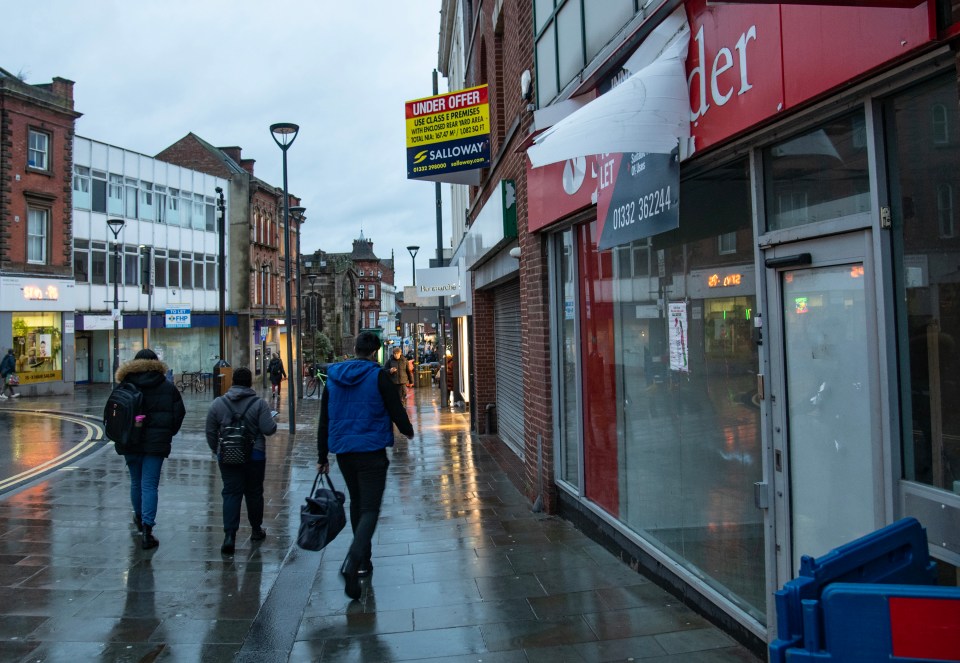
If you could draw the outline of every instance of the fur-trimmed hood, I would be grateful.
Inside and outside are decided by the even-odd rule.
[[[169,367],[163,362],[158,360],[142,359],[135,359],[124,363],[118,369],[115,376],[117,383],[122,382],[132,374],[139,373],[158,372],[165,378]]]

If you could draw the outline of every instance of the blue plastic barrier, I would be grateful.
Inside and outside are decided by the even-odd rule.
[[[946,626],[950,625],[960,607],[960,589],[936,587],[936,563],[929,558],[925,531],[915,518],[906,518],[835,549],[817,559],[803,555],[798,577],[785,584],[775,595],[778,622],[777,639],[770,646],[770,662],[775,663],[792,663],[802,661],[960,661],[960,647],[955,647],[951,658],[916,658],[906,653],[922,650],[908,645],[895,655],[897,639],[892,634],[917,631],[903,626],[911,621],[898,607],[904,605],[915,607],[926,604],[913,602],[931,601],[942,611]],[[960,637],[960,630],[944,628],[941,643],[949,653],[953,647],[951,637]],[[863,647],[868,641],[882,648],[877,650]]]

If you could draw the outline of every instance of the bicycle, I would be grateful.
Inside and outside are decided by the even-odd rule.
[[[189,387],[193,392],[202,393],[205,389],[205,383],[202,377],[203,371],[198,371],[194,372],[188,371],[182,371],[181,378],[175,385],[182,393]]]
[[[325,386],[327,376],[318,369],[315,374],[310,375],[307,379],[304,393],[305,397],[312,398],[316,392],[318,394],[318,385],[321,391]]]

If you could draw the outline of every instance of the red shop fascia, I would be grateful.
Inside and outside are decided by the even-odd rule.
[[[687,160],[701,158],[727,141],[828,96],[833,90],[910,58],[936,45],[935,1],[928,0],[914,7],[834,6],[742,4],[706,5],[706,0],[694,0],[685,4],[691,34],[686,66],[690,108],[691,152]],[[600,171],[596,158],[588,155],[585,164],[568,161],[533,169],[527,159],[528,203],[528,230],[535,233],[596,203]],[[630,53],[618,53],[614,56],[622,62]],[[577,90],[576,95],[584,95],[591,90]]]

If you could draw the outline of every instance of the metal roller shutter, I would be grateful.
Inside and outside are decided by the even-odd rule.
[[[496,289],[494,293],[494,311],[496,395],[498,434],[518,455],[523,456],[523,428],[524,422],[521,347],[520,285],[517,281]]]

